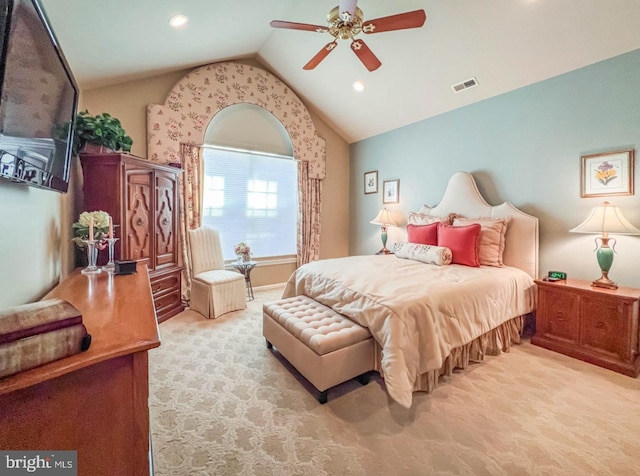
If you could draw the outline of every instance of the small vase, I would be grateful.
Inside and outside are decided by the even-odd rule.
[[[88,263],[87,267],[81,270],[81,274],[87,275],[91,275],[99,273],[103,270],[96,266],[97,259],[98,253],[97,242],[94,240],[83,240],[86,246],[87,258]]]
[[[250,257],[250,253],[245,253],[241,255],[242,257],[242,262],[247,263],[248,261],[249,263],[251,259]]]

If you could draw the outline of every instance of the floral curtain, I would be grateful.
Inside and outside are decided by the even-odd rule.
[[[298,188],[299,202],[297,226],[297,266],[319,259],[321,222],[321,208],[322,180],[313,178],[309,178],[309,161],[297,160],[298,174]]]
[[[203,193],[202,184],[204,180],[204,169],[202,157],[202,147],[194,144],[180,144],[180,152],[182,165],[184,172],[181,176],[180,183],[180,238],[184,270],[182,284],[182,300],[188,303],[190,299],[191,279],[191,258],[188,243],[188,231],[200,227],[202,220],[202,201]]]

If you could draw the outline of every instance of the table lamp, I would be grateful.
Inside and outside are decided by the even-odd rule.
[[[617,284],[608,278],[608,273],[613,263],[616,240],[610,237],[608,233],[620,235],[640,235],[640,230],[631,224],[623,215],[619,207],[610,206],[609,202],[605,201],[602,206],[593,208],[590,214],[584,222],[569,231],[571,232],[601,234],[600,237],[595,238],[597,250],[597,260],[602,274],[600,278],[592,282],[592,286],[613,289],[618,289]],[[613,241],[613,248],[609,246],[609,241]],[[598,248],[598,239],[602,240]]]
[[[391,215],[388,209],[384,208],[380,210],[380,211],[374,219],[369,222],[372,224],[381,225],[381,236],[383,248],[376,254],[390,254],[391,252],[386,247],[387,237],[387,226],[397,226],[397,224]]]

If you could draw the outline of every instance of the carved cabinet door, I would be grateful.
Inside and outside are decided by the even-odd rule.
[[[125,218],[123,222],[122,236],[123,244],[123,255],[132,260],[140,260],[148,265],[150,270],[155,269],[155,263],[151,252],[153,248],[153,235],[152,230],[154,215],[153,195],[152,191],[154,170],[132,168],[126,167],[125,172]]]
[[[155,171],[155,238],[154,242],[156,262],[155,269],[177,265],[178,261],[178,240],[176,234],[178,228],[177,185],[177,179],[175,174],[159,171]]]

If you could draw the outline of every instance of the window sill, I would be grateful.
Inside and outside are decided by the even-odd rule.
[[[266,257],[260,258],[252,258],[252,260],[257,262],[261,267],[266,266],[274,266],[288,264],[296,264],[297,260],[296,256],[292,255],[287,256]],[[237,261],[233,260],[225,260],[225,269],[233,269],[233,264]]]

